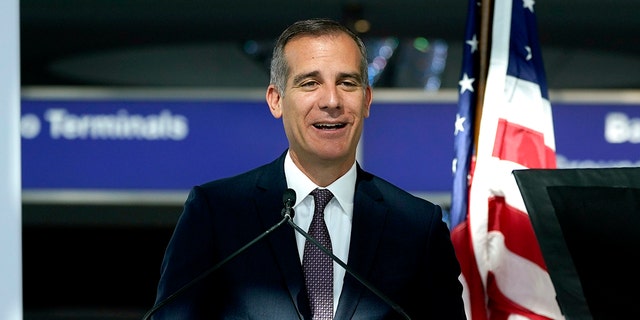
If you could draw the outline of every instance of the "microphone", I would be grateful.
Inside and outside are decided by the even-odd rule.
[[[409,320],[411,319],[407,313],[398,305],[376,288],[350,268],[340,259],[306,232],[294,223],[292,219],[287,219],[287,222],[297,231],[327,255],[334,261],[344,268],[350,275],[390,306],[405,319]],[[295,203],[295,191],[288,189],[285,194],[292,192],[294,201]],[[286,208],[286,201],[285,203],[285,210]],[[283,208],[283,215],[285,212]],[[291,209],[292,213],[293,209]]]
[[[296,194],[292,189],[288,189],[284,192],[283,199],[284,207],[282,211],[283,219],[245,245],[218,263],[201,274],[155,305],[143,316],[142,320],[147,320],[161,308],[179,296],[188,289],[205,278],[241,253],[282,225],[284,222],[292,219],[294,212],[292,207],[296,200]]]
[[[292,208],[296,201],[296,194],[294,190],[290,188],[288,188],[283,194],[283,199],[284,207],[282,211],[282,215],[290,220],[294,218],[293,217],[295,213],[293,209],[294,208]]]

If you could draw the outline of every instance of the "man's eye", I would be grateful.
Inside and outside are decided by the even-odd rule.
[[[339,84],[347,90],[354,90],[360,87],[360,85],[358,82],[348,81],[344,81]]]
[[[317,84],[316,82],[310,81],[311,82],[306,82],[301,84],[300,86],[303,87],[307,87],[307,88],[316,86]]]

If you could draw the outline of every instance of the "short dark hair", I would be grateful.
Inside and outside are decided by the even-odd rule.
[[[289,66],[284,56],[284,48],[289,41],[300,36],[318,36],[343,33],[351,37],[354,41],[359,49],[361,57],[360,66],[361,81],[365,86],[369,86],[367,54],[365,44],[358,35],[345,26],[334,20],[321,18],[312,19],[297,21],[285,29],[277,39],[274,47],[270,67],[270,83],[274,85],[281,95],[284,95],[287,79],[289,72]]]

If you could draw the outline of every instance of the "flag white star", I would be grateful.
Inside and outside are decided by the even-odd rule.
[[[477,34],[474,34],[471,40],[467,40],[466,43],[466,44],[470,45],[470,47],[471,53],[475,53],[473,52],[477,51],[478,45],[478,41],[476,35]]]
[[[465,90],[469,90],[470,92],[474,92],[473,86],[472,85],[475,80],[474,78],[469,78],[467,74],[465,73],[464,72],[463,79],[459,81],[460,89],[460,94],[464,93]]]
[[[454,135],[456,135],[460,132],[464,132],[465,131],[464,124],[466,120],[466,118],[465,117],[461,117],[460,114],[456,114],[455,128]]]
[[[455,174],[457,170],[456,171],[457,167],[457,158],[454,158],[452,161],[452,173]]]
[[[525,46],[525,49],[527,52],[526,60],[528,61],[532,59],[532,51],[530,46]]]
[[[535,1],[533,0],[523,0],[523,8],[528,8],[532,13],[534,12],[534,8],[533,7],[535,3]]]

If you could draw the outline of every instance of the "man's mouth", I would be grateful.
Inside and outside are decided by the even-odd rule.
[[[343,123],[337,123],[335,124],[314,124],[314,127],[318,129],[325,130],[331,130],[343,128],[347,125]]]

